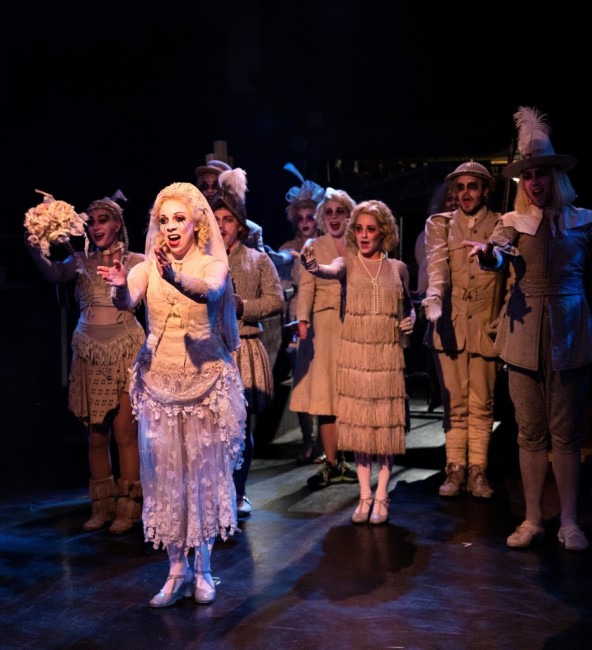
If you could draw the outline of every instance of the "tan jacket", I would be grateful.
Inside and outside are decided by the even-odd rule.
[[[327,309],[342,310],[342,295],[344,291],[344,284],[341,280],[316,278],[301,266],[299,278],[297,313],[297,320],[311,322],[311,315],[316,312],[322,311]],[[307,240],[306,245],[313,243],[316,261],[320,264],[328,264],[340,255],[333,238],[328,233],[315,239]]]
[[[487,357],[494,357],[493,346],[494,323],[498,317],[503,297],[502,285],[503,275],[481,269],[476,257],[468,257],[469,248],[462,244],[463,240],[487,242],[500,215],[484,207],[474,217],[470,217],[460,210],[432,215],[427,219],[425,228],[428,283],[426,297],[437,296],[442,300],[442,315],[435,323],[431,323],[426,334],[426,344],[436,350],[451,353],[465,350]]]

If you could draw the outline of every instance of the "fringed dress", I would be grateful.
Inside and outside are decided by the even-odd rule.
[[[362,260],[355,258],[345,258],[347,281],[347,298],[337,366],[337,426],[338,448],[345,451],[391,455],[405,453],[406,413],[406,394],[404,372],[404,352],[399,342],[398,307],[403,285],[401,275],[405,265],[397,260],[385,258],[381,262],[368,260],[364,269]],[[370,274],[377,276],[377,287],[375,291]]]
[[[174,544],[187,550],[220,535],[223,540],[236,531],[236,494],[231,474],[240,460],[243,445],[246,413],[243,387],[235,361],[223,338],[221,301],[225,291],[227,277],[207,269],[211,258],[196,252],[173,266],[190,282],[192,278],[207,284],[207,302],[192,299],[161,278],[153,260],[147,261],[131,272],[128,281],[131,290],[138,277],[138,284],[147,282],[146,303],[150,332],[132,370],[130,394],[135,415],[138,419],[142,485],[144,493],[143,520],[145,539],[156,547]]]
[[[115,412],[119,405],[122,392],[129,392],[129,371],[145,339],[144,329],[131,312],[118,312],[113,306],[109,287],[101,277],[96,274],[97,263],[105,263],[104,259],[100,260],[96,252],[91,252],[88,257],[81,253],[76,253],[76,263],[78,270],[75,293],[81,313],[88,317],[95,307],[107,307],[118,313],[113,324],[99,325],[89,323],[81,317],[72,335],[72,358],[69,379],[68,405],[70,410],[82,421],[90,426],[105,423],[107,417]],[[126,252],[122,261],[128,270],[142,261],[144,256],[136,253]]]

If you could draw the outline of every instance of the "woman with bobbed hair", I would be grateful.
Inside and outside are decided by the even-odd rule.
[[[346,232],[346,242],[355,255],[338,257],[328,264],[317,264],[314,244],[304,247],[301,260],[308,272],[318,278],[347,279],[347,298],[337,363],[337,443],[339,449],[354,452],[360,488],[359,503],[352,516],[352,523],[382,524],[388,520],[388,487],[395,454],[403,454],[405,450],[406,416],[406,395],[404,371],[403,335],[412,333],[415,316],[408,293],[408,271],[404,262],[386,257],[399,243],[399,230],[391,210],[381,201],[371,200],[360,203],[354,208]],[[378,480],[376,495],[372,495],[371,478],[372,459],[375,455],[378,467]],[[403,314],[402,303],[407,303],[409,312]]]
[[[317,489],[341,483],[357,483],[357,475],[338,451],[335,419],[337,403],[336,378],[336,367],[342,321],[345,284],[339,279],[317,278],[302,267],[299,279],[297,313],[299,344],[293,378],[293,386],[289,410],[318,416],[319,432],[326,457],[321,469],[306,480],[310,488]],[[355,202],[345,191],[327,188],[316,212],[318,223],[324,234],[316,238],[307,240],[307,244],[314,242],[316,254],[320,262],[328,263],[336,257],[348,255],[345,238],[345,230]]]

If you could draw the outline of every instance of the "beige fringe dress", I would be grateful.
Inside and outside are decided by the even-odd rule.
[[[404,264],[397,260],[385,258],[381,261],[366,262],[369,271],[364,268],[360,258],[345,258],[347,281],[347,299],[337,366],[337,423],[338,449],[373,454],[401,454],[405,452],[406,412],[406,397],[403,349],[399,343],[399,332],[397,310],[400,293],[403,289],[401,274]],[[377,276],[375,287],[371,276]]]
[[[144,329],[132,313],[118,312],[117,322],[110,325],[92,325],[79,319],[72,336],[72,357],[69,379],[68,406],[75,416],[88,425],[103,424],[109,415],[116,411],[119,405],[122,392],[129,392],[129,371],[146,337]],[[96,306],[108,307],[117,312],[112,303],[110,289],[102,278],[95,273],[99,260],[97,254],[92,251],[87,258],[81,253],[75,253],[80,271],[76,280],[76,296],[81,313]],[[145,256],[127,251],[122,261],[128,270],[141,262]]]

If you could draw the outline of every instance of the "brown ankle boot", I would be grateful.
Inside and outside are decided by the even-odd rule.
[[[469,469],[467,485],[467,492],[471,492],[474,497],[481,498],[491,498],[494,492],[489,483],[482,468],[478,465],[471,465]]]
[[[142,487],[140,481],[128,481],[124,479],[119,479],[117,486],[118,499],[117,497],[116,517],[109,529],[112,534],[121,534],[131,529],[133,525],[140,521],[142,508]]]
[[[466,477],[466,468],[462,465],[453,463],[449,463],[446,467],[446,472],[447,476],[445,482],[439,487],[439,495],[445,497],[452,497],[459,496],[464,488]]]
[[[114,519],[115,513],[115,500],[116,486],[113,476],[109,476],[108,478],[99,480],[89,480],[89,495],[91,499],[92,511],[92,515],[90,519],[83,524],[83,530],[88,532],[97,530],[103,527]]]

